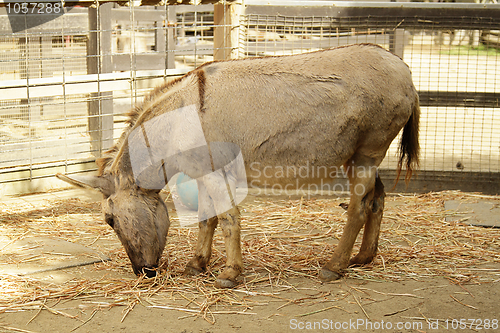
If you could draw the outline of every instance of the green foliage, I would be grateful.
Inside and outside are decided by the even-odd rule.
[[[500,49],[490,46],[490,47],[483,45],[485,44],[481,44],[476,47],[467,45],[453,46],[448,49],[443,49],[439,52],[442,54],[453,55],[481,56],[494,56],[500,53]]]

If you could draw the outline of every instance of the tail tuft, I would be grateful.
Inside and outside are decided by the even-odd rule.
[[[419,154],[420,150],[419,141],[419,126],[420,110],[418,96],[413,107],[413,111],[407,123],[405,124],[401,138],[399,149],[399,159],[397,171],[396,185],[399,179],[403,165],[405,163],[406,170],[405,179],[405,183],[408,184],[414,171],[418,168],[419,162]]]

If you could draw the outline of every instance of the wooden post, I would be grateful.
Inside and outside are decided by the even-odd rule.
[[[167,32],[167,52],[166,56],[167,58],[166,65],[167,69],[175,69],[175,51],[176,47],[175,42],[175,32],[177,23],[176,12],[176,6],[170,4],[167,8],[167,20],[166,24]]]
[[[403,58],[404,52],[404,46],[405,41],[404,34],[404,29],[395,29],[395,30],[390,36],[390,51],[397,55],[401,58]]]
[[[95,8],[89,7],[89,35],[87,43],[87,70],[88,74],[99,74],[112,72],[111,43],[111,13],[112,3],[106,3]],[[92,93],[88,106],[88,114],[89,118],[88,122],[91,141],[91,151],[95,157],[100,157],[102,152],[110,148],[113,143],[113,107],[112,92],[99,92]]]
[[[217,3],[214,6],[214,60],[237,59],[239,55],[238,53],[239,21],[242,5],[238,3],[223,4]]]
[[[163,28],[163,22],[159,21],[155,21],[155,49],[153,49],[157,52],[165,53],[166,49],[166,40],[165,31]]]

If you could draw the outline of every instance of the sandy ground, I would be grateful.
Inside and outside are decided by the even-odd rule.
[[[109,256],[112,260],[108,262],[20,277],[0,275],[0,332],[290,332],[294,331],[381,332],[500,332],[500,256],[499,229],[490,229],[445,222],[450,213],[444,211],[444,202],[450,199],[468,202],[478,201],[478,197],[457,192],[419,196],[388,195],[379,255],[370,267],[349,269],[345,277],[336,282],[322,283],[316,278],[319,267],[326,261],[341,231],[345,216],[338,204],[347,200],[343,197],[319,198],[310,200],[272,196],[251,196],[242,207],[244,253],[246,270],[240,285],[232,291],[213,288],[214,277],[225,260],[221,238],[215,240],[213,263],[208,274],[195,278],[181,276],[182,268],[190,254],[179,255],[178,248],[192,248],[195,229],[186,230],[175,226],[170,230],[167,261],[170,268],[155,280],[146,281],[133,275],[123,250],[112,231],[102,224],[98,203],[82,195],[79,199],[66,199],[56,192],[56,200],[48,200],[49,194],[8,199],[1,204],[0,224],[5,233],[13,239],[36,233],[82,244]],[[302,212],[297,221],[287,212],[298,207]],[[496,197],[480,197],[498,206],[500,199]],[[412,226],[428,223],[418,235]],[[66,192],[65,197],[80,196],[81,192]]]
[[[500,295],[498,284],[456,286],[445,278],[431,278],[420,281],[388,282],[367,282],[348,278],[335,283],[321,284],[306,277],[288,280],[290,288],[264,288],[258,292],[264,296],[252,296],[252,304],[245,314],[216,314],[216,322],[212,324],[204,320],[176,310],[158,309],[137,304],[122,322],[124,307],[115,307],[95,312],[81,309],[82,301],[62,302],[56,308],[79,317],[83,322],[42,310],[31,323],[26,325],[38,311],[30,311],[1,314],[0,319],[3,325],[2,332],[17,331],[8,327],[38,332],[159,332],[284,332],[293,331],[414,332],[500,332],[497,325],[499,318],[498,310]],[[222,311],[231,311],[230,307]]]

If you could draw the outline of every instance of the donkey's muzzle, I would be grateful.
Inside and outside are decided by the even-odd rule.
[[[135,267],[134,269],[134,273],[137,275],[144,275],[148,278],[152,278],[156,277],[157,273],[157,272],[156,268],[150,267],[145,267],[137,269]]]
[[[156,269],[148,268],[143,268],[142,270],[143,274],[145,274],[147,278],[152,278],[156,277],[157,273]]]

